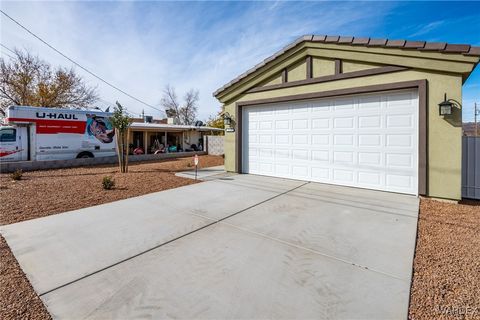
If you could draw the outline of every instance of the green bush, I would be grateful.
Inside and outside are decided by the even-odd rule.
[[[16,181],[21,180],[23,175],[23,171],[21,169],[17,169],[17,170],[12,173],[11,172],[10,178],[11,176],[11,179]]]
[[[103,189],[108,190],[110,190],[114,188],[115,184],[115,182],[112,177],[108,176],[104,176],[102,182]]]

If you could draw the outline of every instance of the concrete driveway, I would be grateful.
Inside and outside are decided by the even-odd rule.
[[[226,175],[211,181],[61,214],[0,227],[1,231],[33,286],[55,318],[190,318],[214,319],[237,318],[278,318],[391,319],[406,319],[407,315],[417,223],[418,199],[412,196],[251,175]]]

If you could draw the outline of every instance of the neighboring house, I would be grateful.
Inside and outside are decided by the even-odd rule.
[[[222,132],[222,129],[208,127],[204,126],[182,125],[177,125],[161,123],[133,122],[130,127],[129,140],[129,144],[133,145],[133,149],[140,148],[147,154],[153,153],[160,148],[176,146],[176,151],[193,151],[192,145],[195,145],[198,150],[203,150],[203,135],[210,135],[216,132]]]
[[[419,195],[453,199],[461,199],[461,140],[462,132],[461,109],[455,105],[450,116],[439,116],[439,104],[444,101],[444,94],[451,101],[462,102],[462,86],[479,61],[480,48],[463,45],[413,41],[328,36],[304,36],[230,82],[215,92],[214,96],[224,104],[226,117],[231,119],[232,124],[225,137],[225,166],[228,171],[242,172]]]
[[[478,122],[477,124],[473,122],[465,122],[467,123],[463,123],[463,135],[466,136],[476,136],[480,135],[480,125]]]

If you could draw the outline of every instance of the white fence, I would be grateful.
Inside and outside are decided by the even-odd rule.
[[[475,137],[467,136],[463,136],[462,139],[462,198],[479,199],[480,201],[480,136]]]
[[[204,136],[204,144],[206,147],[206,151],[211,155],[223,155],[224,153],[224,136],[217,135],[217,136],[210,135],[208,136]]]

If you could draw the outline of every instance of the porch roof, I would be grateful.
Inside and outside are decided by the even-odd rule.
[[[203,126],[201,127],[190,125],[175,125],[169,124],[147,123],[137,123],[133,122],[130,127],[133,130],[137,130],[160,131],[167,131],[172,132],[177,131],[186,131],[193,130],[202,132],[209,131],[223,131],[223,129]]]

